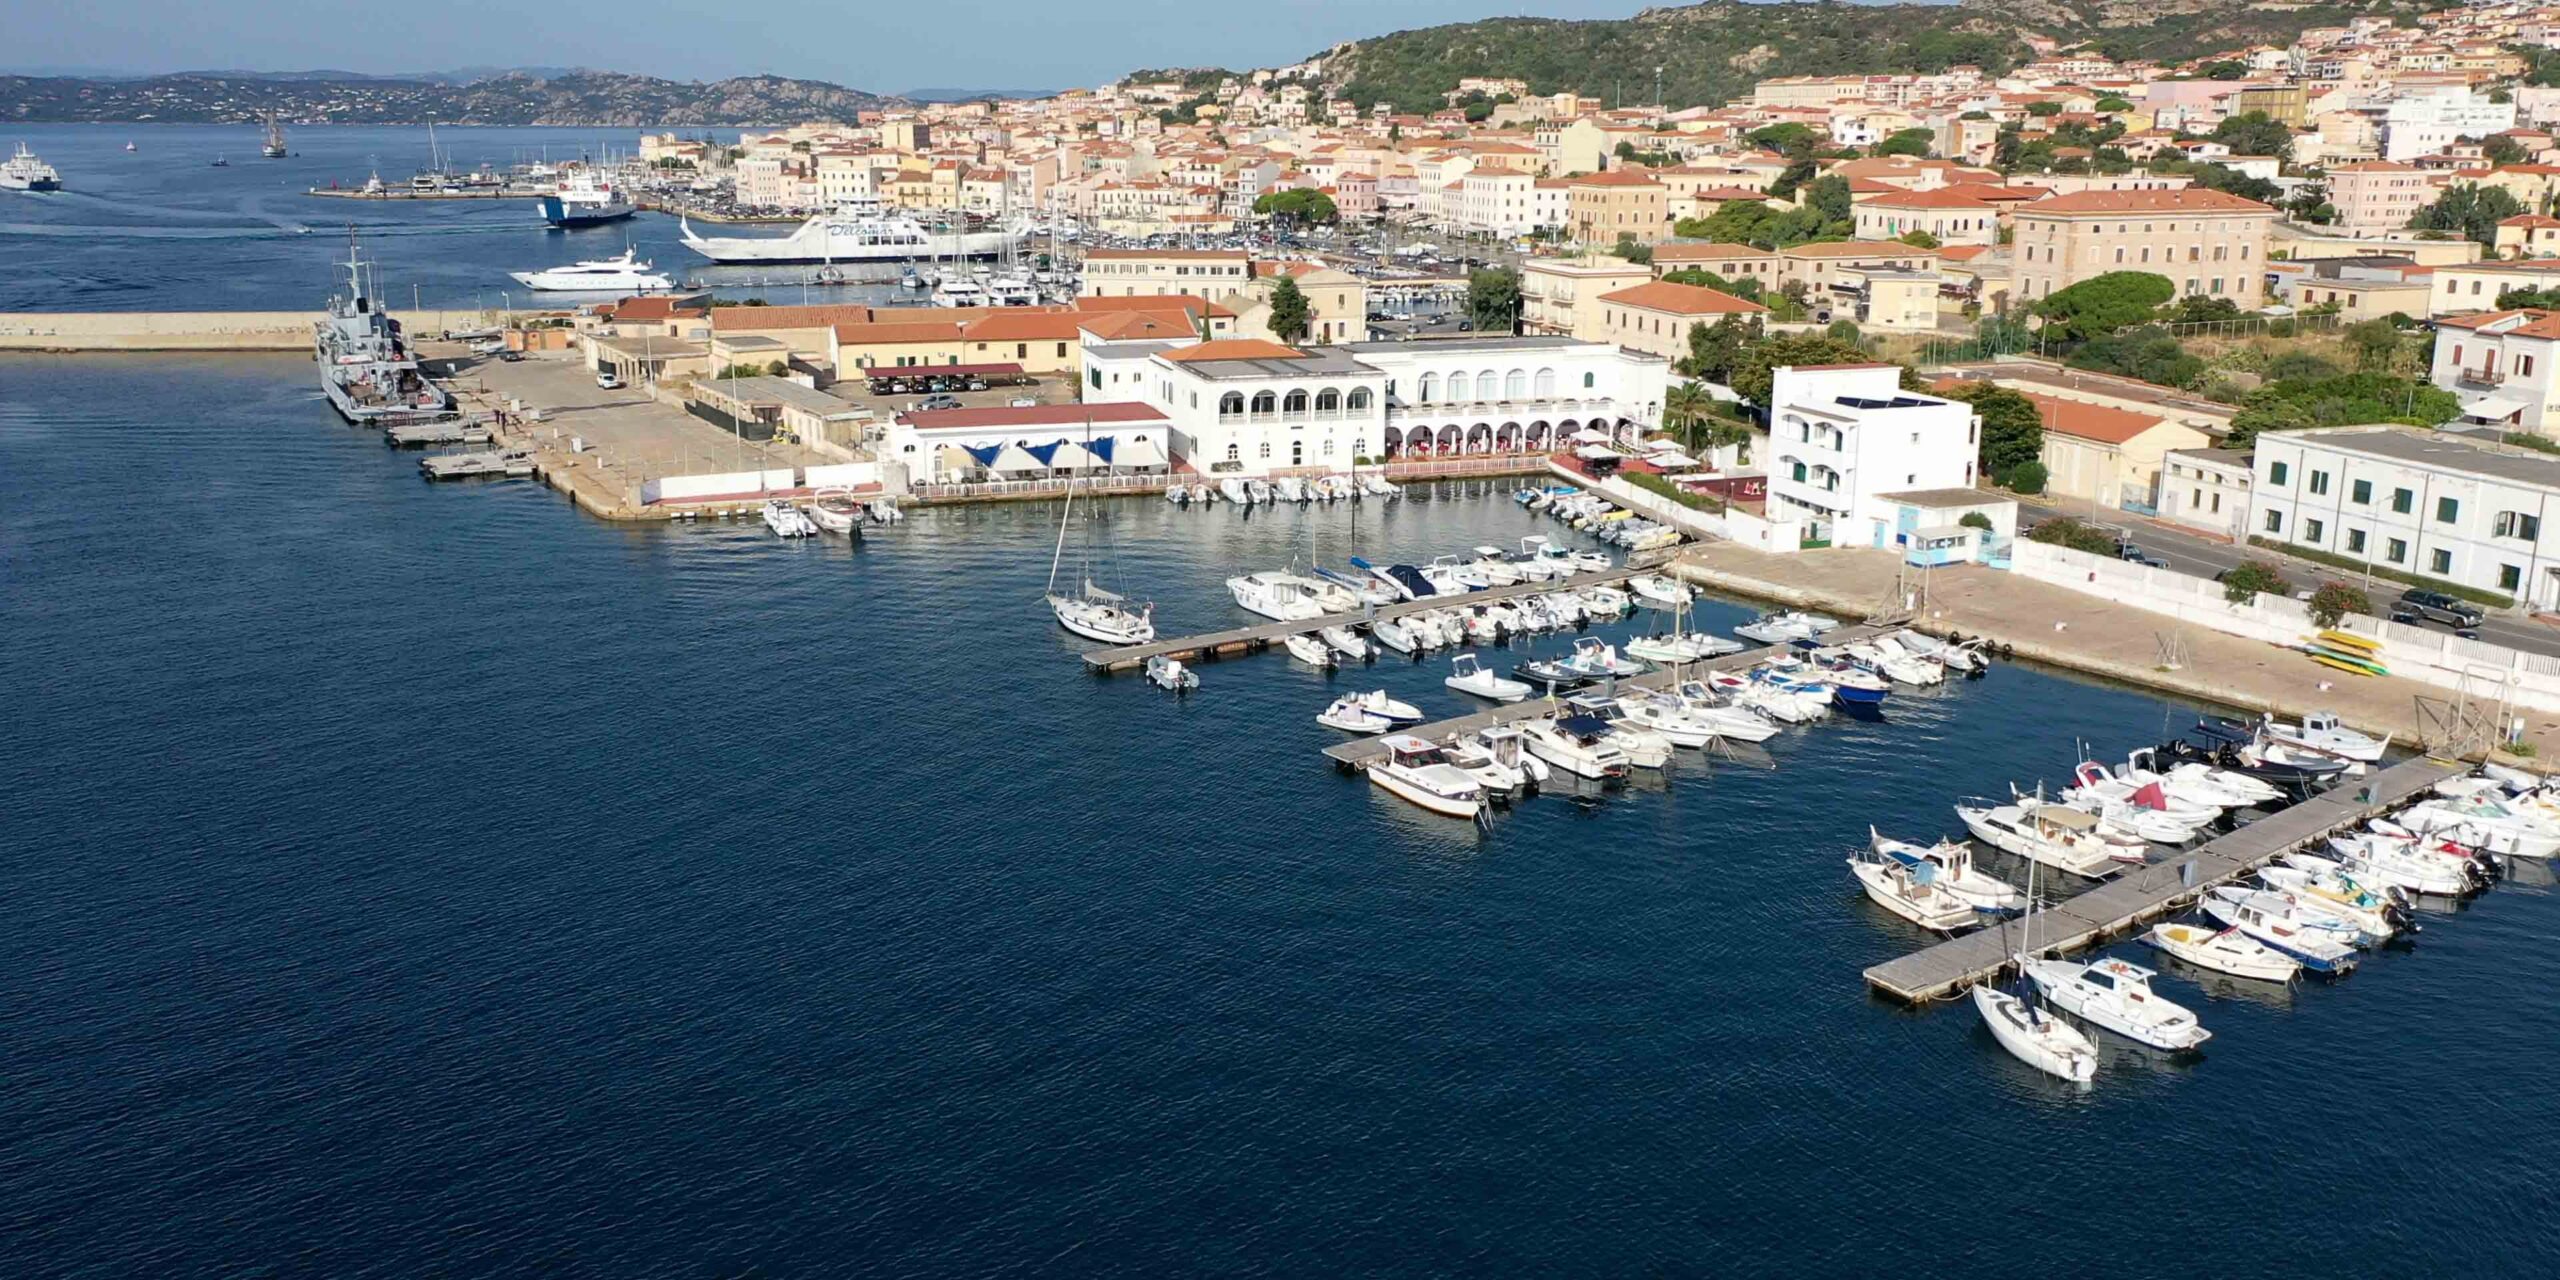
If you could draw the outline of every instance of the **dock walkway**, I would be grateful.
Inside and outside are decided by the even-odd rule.
[[[1388,736],[1417,736],[1432,742],[1442,742],[1452,736],[1553,713],[1556,707],[1543,697],[1533,697],[1517,703],[1498,705],[1469,715],[1398,729],[1392,733],[1340,742],[1326,748],[1323,753],[1340,768],[1356,770],[1387,754],[1381,742]],[[1679,673],[1693,679],[1707,672],[1745,670],[1773,657],[1803,651],[1793,644],[1782,644],[1757,647],[1681,665]],[[1661,669],[1616,681],[1615,688],[1622,693],[1658,689],[1671,682],[1672,671]],[[1848,644],[1889,629],[1862,625],[1844,625],[1824,635],[1824,644]],[[1590,691],[1607,687],[1594,684]]]
[[[1165,654],[1187,661],[1258,652],[1289,636],[1310,634],[1329,626],[1365,624],[1431,610],[1485,604],[1507,599],[1600,585],[1616,585],[1668,563],[1672,556],[1668,549],[1631,554],[1623,566],[1606,572],[1575,575],[1565,580],[1527,582],[1451,596],[1439,596],[1378,606],[1367,611],[1330,614],[1297,621],[1275,621],[1217,632],[1192,635],[1145,644],[1092,650],[1082,655],[1087,667],[1098,674],[1141,668],[1148,658]]]
[[[2186,908],[2211,889],[2391,807],[2466,768],[2462,765],[2419,756],[2332,789],[2158,863],[2128,872],[2035,913],[2036,951],[2065,952],[2100,943],[2119,933]],[[1909,1004],[1950,995],[2000,972],[2020,940],[2017,931],[1994,925],[1867,969],[1864,976],[1872,988]]]

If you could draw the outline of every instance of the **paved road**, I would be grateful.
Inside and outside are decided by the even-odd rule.
[[[2210,579],[2248,559],[2270,559],[2278,562],[2286,576],[2300,586],[2338,577],[2361,583],[2360,574],[2251,546],[2237,546],[2181,531],[2164,523],[2105,509],[2094,519],[2087,504],[2052,504],[2021,499],[2019,506],[2022,527],[2060,514],[2117,529],[2158,560],[2179,572]],[[2560,656],[2560,629],[2519,612],[2492,612],[2477,634],[2483,640],[2528,652]],[[2368,593],[2379,607],[2405,589],[2399,584],[2377,576]]]

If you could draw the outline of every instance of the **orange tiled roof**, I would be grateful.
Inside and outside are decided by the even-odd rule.
[[[1710,288],[1664,281],[1654,281],[1603,294],[1601,301],[1626,306],[1683,315],[1732,314],[1758,314],[1767,312],[1764,306]]]

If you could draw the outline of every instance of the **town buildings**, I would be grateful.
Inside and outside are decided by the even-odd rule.
[[[2112,271],[2147,271],[2168,277],[2182,295],[2226,297],[2245,310],[2260,307],[2268,231],[2278,215],[2269,205],[2217,191],[2192,189],[2084,193],[2055,197],[2014,211],[2019,299],[2036,302],[2083,280]]]
[[[1900,516],[1889,496],[1900,492],[1968,488],[1974,486],[1979,424],[1967,403],[1903,389],[1897,364],[1782,367],[1773,371],[1768,440],[1757,454],[1769,460],[1769,518],[1802,525],[1806,544],[1888,547]]]
[[[2560,527],[2547,534],[2543,524],[2560,498],[2560,460],[2535,452],[2463,442],[2437,434],[2383,427],[2349,427],[2267,433],[2255,442],[2251,537],[2507,596],[2539,611],[2560,607]]]

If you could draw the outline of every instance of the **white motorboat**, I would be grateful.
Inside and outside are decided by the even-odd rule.
[[[818,531],[817,525],[790,503],[780,499],[766,501],[762,511],[762,519],[767,528],[780,537],[791,538],[814,536]]]
[[[1357,477],[1362,491],[1371,496],[1393,499],[1402,496],[1400,487],[1385,479],[1382,475],[1373,473]]]
[[[1337,657],[1334,650],[1320,639],[1306,635],[1293,635],[1285,638],[1283,643],[1288,652],[1295,660],[1320,669],[1331,669],[1336,665]]]
[[[510,272],[511,277],[527,288],[539,291],[631,294],[668,291],[674,288],[673,279],[652,270],[650,263],[638,260],[634,249],[627,248],[619,258],[582,261],[571,265],[532,271]]]
[[[1250,496],[1242,478],[1230,476],[1222,478],[1217,482],[1217,493],[1227,501],[1240,505],[1247,505],[1250,501]]]
[[[1179,693],[1186,693],[1199,687],[1199,677],[1179,661],[1168,656],[1159,654],[1148,658],[1144,666],[1145,678],[1157,687]]]
[[[2450,897],[2464,897],[2477,890],[2481,882],[2466,860],[2461,862],[2423,852],[2407,841],[2397,841],[2371,834],[2332,837],[2327,846],[2340,857],[2342,867],[2361,882],[2402,889],[2409,892]]]
[[[2429,798],[2398,813],[2394,820],[2421,835],[2441,832],[2494,853],[2527,858],[2547,858],[2560,851],[2560,827],[2535,815],[2514,809],[2487,795],[2473,795],[2455,798]]]
[[[2339,877],[2319,874],[2293,865],[2260,867],[2255,876],[2269,891],[2282,894],[2343,919],[2368,938],[2379,943],[2416,926],[2406,906]]]
[[[1713,728],[1718,737],[1731,741],[1754,743],[1765,741],[1779,732],[1778,723],[1762,713],[1721,696],[1702,680],[1681,681],[1675,692],[1687,710]]]
[[[1481,567],[1472,562],[1453,555],[1444,555],[1435,558],[1420,570],[1443,595],[1487,589],[1492,583]]]
[[[2076,1084],[2093,1080],[2097,1065],[2095,1046],[2086,1035],[2057,1017],[2020,998],[1986,984],[1976,986],[1971,993],[1978,1012],[2003,1048],[2014,1056],[2041,1071]]]
[[[1347,659],[1365,661],[1376,656],[1377,648],[1370,640],[1360,635],[1349,626],[1338,624],[1320,629],[1318,636],[1340,656]]]
[[[2239,887],[2213,890],[2200,903],[2206,915],[2299,962],[2305,968],[2325,974],[2341,974],[2351,971],[2359,961],[2354,947],[2333,931],[2297,917],[2284,900],[2268,894]]]
[[[1247,478],[1244,483],[1249,503],[1258,505],[1272,503],[1275,496],[1268,482],[1257,478]]]
[[[1371,781],[1386,791],[1427,810],[1447,816],[1472,819],[1480,813],[1485,803],[1485,789],[1464,771],[1450,764],[1444,750],[1416,736],[1399,734],[1386,738],[1379,744],[1386,749],[1386,756],[1371,763],[1366,771]]]
[[[1397,723],[1419,723],[1425,718],[1423,713],[1412,704],[1393,698],[1383,688],[1354,696],[1364,708]]]
[[[1881,836],[1871,824],[1870,849],[1881,857],[1911,864],[1917,874],[1924,866],[1929,880],[1979,914],[1999,916],[2021,913],[2028,904],[2023,892],[1980,869],[1975,864],[1971,845],[1948,839],[1926,847]]]
[[[1466,739],[1468,743],[1486,752],[1498,763],[1517,769],[1528,781],[1532,788],[1549,780],[1553,773],[1547,762],[1528,752],[1525,736],[1518,728],[1506,725],[1497,725],[1478,730]]]
[[[1532,719],[1519,725],[1530,753],[1563,771],[1592,780],[1611,781],[1625,778],[1631,766],[1625,754],[1611,739],[1611,727],[1604,719],[1582,714],[1567,714],[1562,716]]]
[[[1946,670],[1933,660],[1922,660],[1896,649],[1889,649],[1870,642],[1860,642],[1840,647],[1841,651],[1857,664],[1898,684],[1924,686],[1943,683]]]
[[[1931,931],[1950,932],[1972,927],[1980,922],[1975,909],[1937,885],[1933,870],[1869,852],[1846,860],[1849,867],[1870,900],[1911,922]]]
[[[1641,574],[1630,579],[1627,586],[1639,598],[1653,604],[1669,607],[1686,606],[1694,600],[1695,593],[1688,585],[1666,574]]]
[[[1378,643],[1399,654],[1417,655],[1427,647],[1424,637],[1418,634],[1405,618],[1381,619],[1372,625],[1371,630]]]
[[[2058,803],[2099,818],[2099,834],[2116,846],[2117,860],[2137,864],[2148,861],[2147,843],[2181,846],[2196,838],[2199,828],[2177,818],[2074,787],[2059,794]],[[2020,795],[2012,783],[2013,798]]]
[[[1744,646],[1727,638],[1702,632],[1683,631],[1676,628],[1672,631],[1631,637],[1623,647],[1630,656],[1665,665],[1678,665],[1741,651]]]
[[[2253,779],[2242,778],[2243,785],[2231,785],[2217,776],[2218,772],[2199,765],[2188,765],[2165,773],[2154,768],[2154,754],[2148,750],[2132,752],[2123,767],[2114,776],[2137,787],[2157,782],[2170,798],[2219,811],[2249,807],[2269,799],[2273,789]]]
[[[2102,878],[2122,870],[2110,843],[2097,834],[2098,818],[2073,808],[2023,801],[1999,806],[1983,800],[1956,804],[1956,814],[1975,837],[2004,851],[2036,863],[2090,878]]]
[[[1282,622],[1306,621],[1323,616],[1326,610],[1307,593],[1293,575],[1265,572],[1229,578],[1226,583],[1237,605],[1253,613]]]
[[[1675,695],[1656,692],[1623,695],[1616,702],[1617,717],[1667,739],[1673,746],[1701,748],[1711,745],[1718,735],[1713,721],[1692,711]]]
[[[851,497],[849,491],[840,489],[818,491],[805,514],[824,531],[852,535],[859,539],[858,530],[866,517],[862,504]]]
[[[2317,712],[2305,716],[2299,725],[2285,723],[2268,716],[2263,727],[2264,736],[2275,742],[2361,763],[2379,762],[2387,748],[2388,738],[2376,739],[2344,725],[2334,712]]]
[[[1618,716],[1607,720],[1611,730],[1610,740],[1634,767],[1660,769],[1667,768],[1676,750],[1671,739],[1628,717]]]
[[[1632,598],[1628,594],[1613,587],[1596,585],[1579,588],[1575,593],[1585,614],[1596,619],[1608,619],[1622,617],[1633,608]]]
[[[1544,536],[1532,535],[1521,540],[1519,554],[1512,562],[1522,581],[1549,581],[1569,576],[1571,571],[1569,563],[1547,554],[1552,542]]]
[[[1447,687],[1471,695],[1505,703],[1520,702],[1533,692],[1532,687],[1524,682],[1503,678],[1490,669],[1484,668],[1474,654],[1462,654],[1452,659],[1452,674],[1443,681]]]
[[[2203,827],[2222,816],[2222,807],[2175,796],[2157,781],[2139,782],[2118,776],[2098,762],[2084,761],[2075,770],[2076,791],[2110,803],[2119,803],[2159,814],[2180,825],[2191,829]]]
[[[1969,640],[1957,643],[1908,629],[1892,633],[1883,639],[1889,640],[1897,647],[1916,656],[1937,661],[1949,670],[1970,672],[1984,669],[1989,665],[1981,640]]]
[[[1359,694],[1346,694],[1336,699],[1315,718],[1319,724],[1357,734],[1370,735],[1386,733],[1395,727],[1395,721],[1369,708]]]
[[[1839,626],[1838,620],[1823,615],[1794,611],[1764,614],[1751,622],[1733,627],[1736,634],[1768,644],[1786,644],[1813,638]]]
[[[1478,546],[1472,549],[1475,556],[1472,566],[1491,586],[1513,585],[1523,580],[1522,566],[1512,561],[1501,548],[1493,546]]]
[[[1518,732],[1512,728],[1497,726],[1472,737],[1454,739],[1444,746],[1449,763],[1467,773],[1494,799],[1505,800],[1534,791],[1538,782],[1527,767],[1529,760]]]
[[[981,308],[991,305],[985,286],[976,281],[962,277],[952,277],[936,286],[929,298],[934,307],[952,309]]]
[[[2140,940],[2164,953],[2197,966],[2238,977],[2286,983],[2298,974],[2301,966],[2296,961],[2233,929],[2212,929],[2190,924],[2160,923],[2142,935]]]
[[[2169,1051],[2194,1051],[2211,1037],[2192,1012],[2153,991],[2149,983],[2155,972],[2119,959],[2103,958],[2087,964],[2051,959],[2026,960],[2023,971],[2052,1005],[2098,1026],[2145,1045]]]

